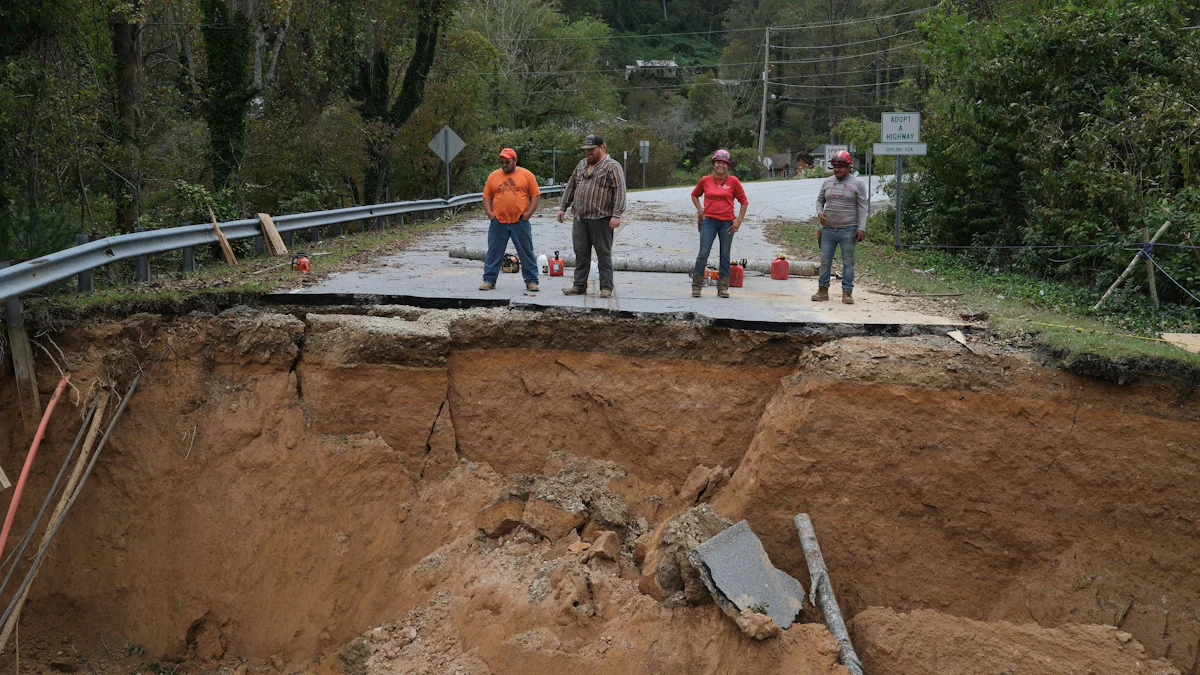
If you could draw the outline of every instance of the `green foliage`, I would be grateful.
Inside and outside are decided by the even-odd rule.
[[[1025,270],[1104,284],[1130,260],[1125,244],[1144,240],[1143,227],[1152,231],[1169,219],[1174,227],[1164,241],[1185,242],[1184,235],[1200,236],[1199,208],[1200,122],[1194,96],[1200,88],[1200,41],[1194,31],[1180,30],[1188,23],[1181,4],[1171,0],[1090,0],[1072,3],[1021,0],[995,21],[981,21],[957,12],[933,14],[928,24],[930,69],[934,80],[923,134],[930,142],[930,156],[918,165],[920,178],[906,200],[907,227],[925,241],[947,244],[1113,244],[1064,263],[1048,263],[1042,252],[1028,252],[1011,260]],[[1200,278],[1200,264],[1186,252],[1158,250],[1155,255],[1178,278]],[[1179,290],[1159,282],[1159,294],[1179,298]],[[1074,250],[1054,259],[1072,258]]]
[[[732,161],[730,171],[744,181],[758,180],[766,176],[766,170],[758,158],[757,150],[753,148],[735,148],[730,151]]]
[[[230,12],[226,0],[200,0],[204,21],[201,27],[205,42],[208,71],[206,86],[209,102],[204,108],[210,136],[210,159],[213,175],[213,184],[221,188],[229,187],[236,182],[246,143],[246,119],[249,97],[247,91],[251,81],[250,63],[253,39],[251,19],[242,11]]]
[[[756,145],[756,139],[754,129],[748,124],[724,125],[710,123],[704,123],[697,127],[687,145],[685,152],[685,158],[695,166],[704,163],[711,158],[713,152],[720,148],[731,149],[741,147],[751,147]]]

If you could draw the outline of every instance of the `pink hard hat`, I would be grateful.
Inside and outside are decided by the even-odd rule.
[[[731,161],[731,155],[727,150],[723,149],[719,149],[712,155],[711,161],[715,162],[718,161],[722,161],[728,163]]]

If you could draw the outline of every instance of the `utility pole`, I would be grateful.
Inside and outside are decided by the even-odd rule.
[[[770,27],[768,26],[765,31],[764,67],[762,76],[763,84],[763,93],[758,144],[758,154],[761,159],[765,154],[765,141],[767,112],[768,90],[768,76],[770,56]]]

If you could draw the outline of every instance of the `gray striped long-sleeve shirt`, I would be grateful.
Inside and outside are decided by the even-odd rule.
[[[852,175],[848,175],[845,180],[840,181],[835,177],[826,178],[822,185],[816,204],[818,213],[825,213],[828,226],[835,228],[857,227],[865,232],[868,214],[867,199],[867,186],[862,180]]]
[[[575,167],[565,188],[560,208],[564,211],[573,206],[575,218],[592,219],[615,216],[621,217],[626,207],[626,184],[621,164],[610,156],[597,163],[589,175],[586,158]]]

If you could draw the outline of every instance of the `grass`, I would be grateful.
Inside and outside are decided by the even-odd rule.
[[[1155,361],[1200,370],[1200,356],[1158,339],[1159,332],[1194,332],[1200,328],[1200,314],[1195,307],[1164,305],[1157,314],[1136,287],[1116,292],[1098,314],[1089,309],[1100,296],[1091,288],[1004,271],[1002,265],[985,265],[947,252],[910,249],[895,252],[888,236],[878,235],[864,242],[856,249],[856,264],[866,283],[912,294],[962,293],[940,309],[965,314],[988,312],[989,327],[996,335],[1050,351],[1068,366],[1096,367],[1097,357],[1123,371],[1150,368]],[[787,223],[775,228],[775,237],[795,256],[818,260],[814,223]],[[877,233],[892,232],[882,218],[873,216],[867,231]]]

